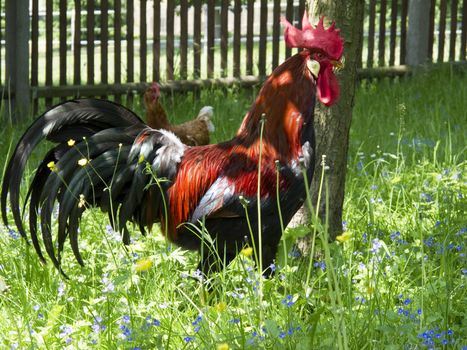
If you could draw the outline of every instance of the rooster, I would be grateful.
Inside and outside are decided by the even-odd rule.
[[[146,110],[146,121],[147,125],[154,129],[163,129],[171,131],[186,145],[193,146],[205,145],[209,143],[209,133],[212,133],[215,129],[211,119],[213,112],[213,108],[210,106],[206,106],[201,109],[197,117],[193,120],[177,125],[170,124],[165,111],[159,100],[160,96],[160,87],[155,81],[144,94],[144,102]]]
[[[38,167],[27,194],[26,202],[29,206],[29,228],[32,242],[40,258],[44,260],[37,226],[40,222],[43,246],[55,266],[60,269],[61,257],[67,237],[78,263],[84,264],[79,250],[78,229],[81,215],[88,207],[99,207],[108,214],[114,229],[122,232],[124,242],[129,243],[128,222],[136,223],[143,233],[155,223],[160,222],[162,231],[169,240],[184,248],[201,252],[200,269],[206,274],[231,261],[247,240],[249,245],[261,250],[259,265],[267,268],[274,260],[281,234],[278,204],[285,225],[304,202],[305,186],[310,186],[314,165],[315,145],[313,123],[315,95],[328,107],[335,102],[339,94],[339,86],[333,71],[343,54],[343,42],[334,24],[325,30],[322,17],[316,27],[311,26],[305,13],[300,31],[284,19],[286,46],[304,49],[276,68],[265,82],[233,139],[219,144],[188,147],[170,131],[151,129],[132,112],[113,102],[91,99],[79,99],[57,105],[37,119],[22,136],[6,168],[1,195],[2,218],[8,226],[7,207],[8,194],[14,222],[22,236],[27,237],[20,210],[20,186],[26,163],[34,148],[44,138],[56,144],[46,155]],[[51,232],[52,211],[59,201],[56,243]],[[215,250],[208,244],[199,231],[207,232],[214,242]]]

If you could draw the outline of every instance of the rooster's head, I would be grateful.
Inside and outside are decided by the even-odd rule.
[[[305,11],[302,22],[302,29],[297,29],[283,17],[281,20],[285,28],[284,34],[287,48],[302,48],[306,50],[310,53],[307,64],[311,72],[317,80],[317,84],[318,96],[322,103],[328,106],[332,105],[337,99],[339,95],[339,85],[333,71],[334,67],[343,67],[341,60],[344,48],[343,40],[339,34],[339,29],[336,29],[334,23],[327,29],[324,28],[324,17],[321,17],[315,28],[309,23],[307,11]]]

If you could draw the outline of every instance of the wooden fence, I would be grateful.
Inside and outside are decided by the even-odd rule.
[[[295,51],[285,48],[279,16],[283,15],[298,26],[307,2],[303,0],[204,0],[189,0],[167,1],[145,0],[0,0],[0,78],[3,83],[3,97],[11,100],[22,95],[22,105],[32,100],[36,109],[38,99],[45,98],[48,105],[55,101],[51,99],[78,96],[121,96],[143,91],[149,81],[162,81],[165,88],[189,89],[195,86],[210,86],[214,84],[231,84],[240,82],[247,85],[258,81]],[[408,16],[409,0],[367,0],[365,8],[364,35],[361,65],[363,75],[372,67],[391,67],[405,64],[407,55]],[[465,60],[466,54],[467,0],[426,0],[430,6],[427,59],[437,62]],[[24,20],[24,8],[28,11],[29,28],[18,28],[17,21]],[[26,64],[18,62],[18,52],[29,52]],[[28,42],[18,43],[16,33],[22,32]],[[8,68],[4,65],[13,50],[17,57],[10,57]],[[394,75],[406,70],[400,68],[390,70]],[[8,31],[8,26],[16,24],[16,29]],[[18,68],[14,65],[27,65]]]

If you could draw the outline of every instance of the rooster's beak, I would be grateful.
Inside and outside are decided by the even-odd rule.
[[[345,64],[344,66],[344,62],[343,60],[339,61],[335,60],[332,60],[331,63],[335,70],[338,71],[344,68]]]

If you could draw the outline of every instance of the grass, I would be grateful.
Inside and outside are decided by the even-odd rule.
[[[234,349],[238,348],[299,349],[397,349],[440,348],[459,349],[467,347],[466,236],[465,130],[467,126],[466,73],[440,70],[423,72],[408,79],[362,83],[358,90],[351,133],[345,206],[345,234],[337,241],[328,244],[325,232],[317,228],[315,253],[312,260],[301,256],[293,249],[287,250],[287,265],[276,263],[276,273],[273,278],[261,281],[247,250],[226,269],[212,277],[211,290],[207,290],[196,270],[198,256],[168,244],[157,231],[143,238],[135,229],[132,243],[126,250],[119,236],[107,225],[105,217],[97,211],[86,213],[81,225],[81,250],[87,264],[83,269],[72,259],[70,249],[66,251],[64,267],[71,279],[65,281],[50,264],[42,266],[30,247],[19,238],[16,232],[1,226],[0,245],[0,342],[3,348],[109,348]],[[202,92],[199,100],[193,100],[192,95],[166,97],[164,101],[170,114],[187,120],[203,105],[214,105],[216,130],[213,143],[231,137],[254,96],[252,91],[215,91]],[[1,157],[5,159],[11,142],[20,136],[17,129],[2,130]],[[286,230],[285,238],[299,237],[304,228]],[[311,263],[310,282],[305,286],[305,277]],[[135,99],[134,109],[141,111],[140,103]],[[260,284],[263,292],[260,298],[257,292]]]

